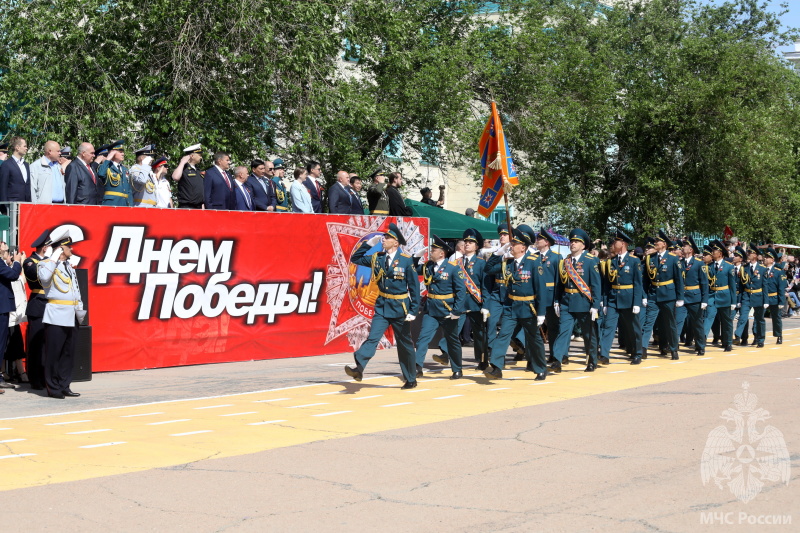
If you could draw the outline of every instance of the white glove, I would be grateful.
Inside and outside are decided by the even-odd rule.
[[[504,256],[506,253],[510,248],[510,243],[506,243],[506,244],[498,248],[494,253],[494,255],[499,256]]]
[[[770,304],[769,303],[765,303],[764,305],[763,303],[763,308],[766,309],[768,308]]]
[[[605,306],[601,309],[603,310],[603,314],[606,315],[607,315],[607,310],[608,308],[609,307]]]
[[[636,315],[637,314],[639,314],[641,310],[639,306],[633,306],[632,309],[632,313]]]
[[[446,317],[447,319],[458,320],[460,317],[451,313],[452,314],[447,315]]]
[[[409,314],[405,317],[405,321],[409,322],[415,320],[415,315]]]
[[[142,165],[146,166],[150,166],[150,165],[153,160],[151,156],[146,156],[142,161]]]
[[[704,310],[707,308],[708,304],[706,302],[702,302],[704,303],[701,303],[701,309]]]
[[[736,306],[736,304],[732,304],[730,307],[732,311],[735,310]]]
[[[52,250],[51,254],[49,258],[54,261],[59,261],[62,253],[62,247],[58,246],[56,249]]]
[[[537,316],[537,326],[540,327],[544,324],[545,320],[545,317],[543,316]]]
[[[643,300],[642,298],[642,307],[647,307],[648,305],[648,301],[645,297]]]
[[[487,309],[481,309],[481,311],[480,311],[483,317],[483,322],[486,322],[488,319],[490,315],[490,311]]]
[[[371,247],[372,247],[379,243],[382,240],[383,236],[381,235],[378,235],[374,236],[365,242],[370,246]]]
[[[677,300],[676,303],[676,307],[683,307],[684,305],[684,301],[682,300]]]
[[[560,318],[560,305],[558,302],[554,302],[554,312],[558,318],[559,316]]]
[[[736,306],[736,308],[741,308],[741,303],[737,303]]]
[[[427,248],[421,248],[421,249],[414,253],[413,256],[414,257],[420,258],[424,256],[427,250],[425,249]]]
[[[596,321],[598,317],[598,310],[594,308],[593,307],[590,311],[591,319],[592,321]]]

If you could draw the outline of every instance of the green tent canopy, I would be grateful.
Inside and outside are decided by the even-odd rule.
[[[430,233],[435,234],[443,239],[460,239],[465,229],[470,228],[476,229],[487,239],[497,239],[497,225],[480,219],[470,217],[440,208],[431,206],[417,201],[406,199],[405,204],[413,210],[413,216],[428,218],[430,222]]]

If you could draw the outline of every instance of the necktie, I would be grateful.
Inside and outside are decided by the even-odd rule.
[[[96,184],[96,177],[90,166],[91,165],[85,164],[88,171],[92,179],[94,184]]]
[[[573,267],[577,267],[577,259],[573,258],[572,261]]]
[[[388,271],[390,264],[390,258],[389,254],[386,254],[385,267],[387,271]]]
[[[242,185],[241,188],[244,194],[246,203],[249,209],[252,209],[250,197],[249,193],[244,185]]]

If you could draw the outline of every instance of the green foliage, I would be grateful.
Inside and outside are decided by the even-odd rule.
[[[35,148],[48,138],[74,145],[85,139],[99,144],[124,135],[131,145],[153,142],[175,157],[182,147],[199,141],[211,150],[228,150],[238,162],[278,153],[292,165],[319,159],[329,179],[341,168],[367,174],[377,166],[392,168],[418,161],[432,142],[440,147],[434,154],[443,169],[463,168],[477,176],[477,143],[491,99],[497,101],[522,179],[512,196],[518,207],[559,227],[584,226],[596,235],[628,223],[639,236],[663,226],[673,231],[717,233],[727,223],[742,235],[762,240],[791,240],[798,233],[800,198],[798,178],[799,78],[773,51],[795,38],[756,0],[737,0],[714,5],[687,0],[620,1],[611,10],[592,0],[504,0],[498,13],[487,14],[482,1],[402,0],[233,0],[207,3],[187,0],[58,0],[12,1],[0,14],[0,117],[0,131],[23,134]],[[405,147],[399,160],[385,153],[400,140]]]

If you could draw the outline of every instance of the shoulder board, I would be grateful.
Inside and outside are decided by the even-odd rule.
[[[454,266],[458,266],[458,263],[455,261],[450,261],[447,263]]]
[[[410,258],[412,257],[411,255],[404,252],[401,252],[400,255],[404,257]]]
[[[777,270],[782,271],[783,269],[782,267],[777,264],[776,264],[772,267],[775,268]]]
[[[478,260],[482,261],[486,261],[485,260],[483,257],[479,256],[476,255],[475,258],[476,262]]]
[[[675,257],[676,257],[675,253],[671,252],[669,252],[668,255]]]

